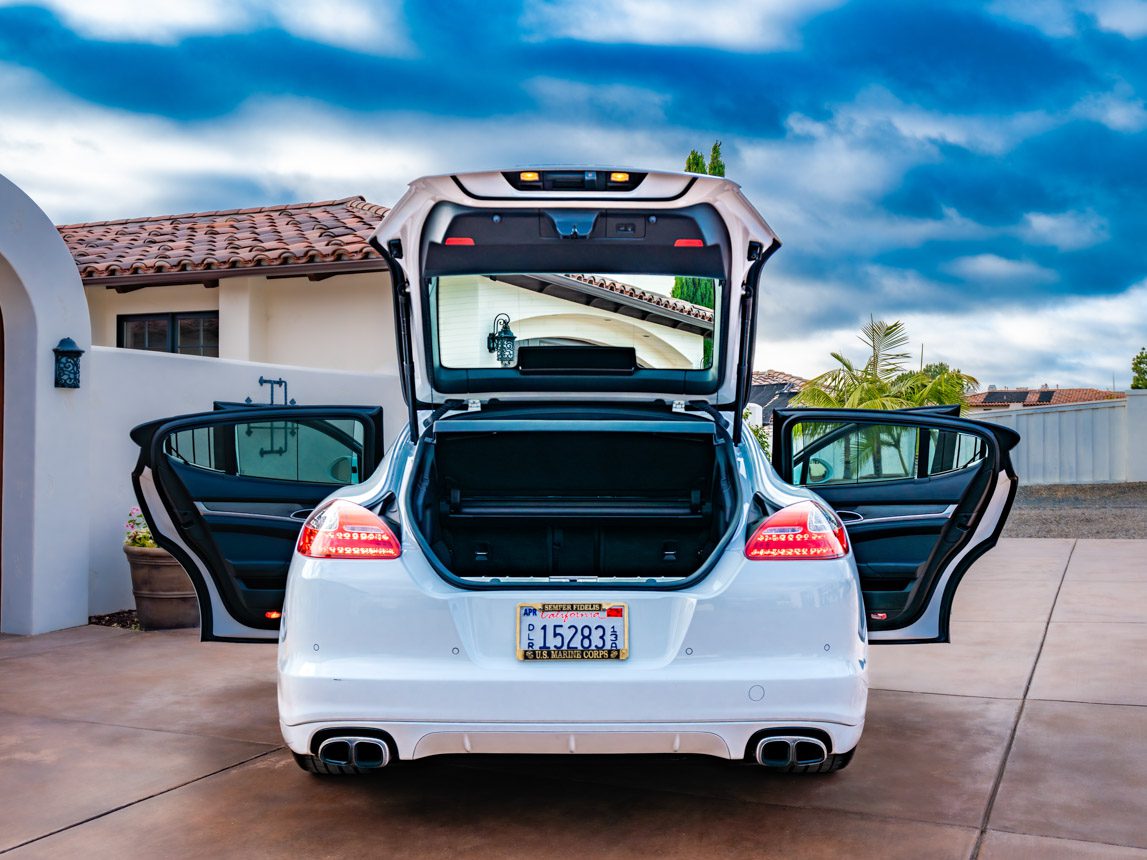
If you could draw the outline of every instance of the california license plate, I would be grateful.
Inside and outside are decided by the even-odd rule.
[[[528,603],[517,606],[517,655],[520,660],[624,660],[628,658],[628,606],[620,603]]]

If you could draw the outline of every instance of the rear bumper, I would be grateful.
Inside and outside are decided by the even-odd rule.
[[[368,661],[286,662],[279,673],[280,721],[287,744],[298,753],[314,752],[314,735],[325,730],[375,730],[391,736],[399,759],[458,753],[692,753],[739,760],[751,736],[763,729],[813,729],[826,735],[834,752],[855,747],[863,726],[867,700],[867,678],[862,666],[825,655],[819,658],[781,658],[720,662],[682,658],[654,670],[638,671],[623,665],[516,664],[498,669],[478,667],[466,660],[445,666],[424,661],[405,666]]]
[[[845,752],[854,748],[860,739],[864,724],[849,725],[811,722],[757,722],[651,723],[638,726],[622,723],[545,724],[541,723],[467,723],[342,721],[297,725],[280,724],[288,747],[300,754],[314,753],[316,745],[312,741],[318,733],[362,731],[381,732],[392,740],[399,758],[405,760],[452,754],[535,754],[539,755],[666,754],[705,755],[738,761],[746,756],[750,739],[763,729],[803,730],[825,735],[830,739],[830,752]]]
[[[440,580],[416,551],[394,562],[296,560],[289,583],[279,655],[279,710],[284,736],[294,752],[309,753],[315,733],[328,729],[374,729],[392,736],[400,759],[463,752],[618,752],[695,752],[739,760],[751,735],[765,728],[819,729],[839,752],[850,750],[860,735],[867,702],[866,645],[855,572],[850,559],[809,562],[746,562],[742,554],[728,552],[704,582],[685,590],[547,591],[544,599],[563,603],[607,599],[628,604],[630,657],[624,661],[519,661],[516,657],[516,604],[539,599],[539,591],[459,591]]]

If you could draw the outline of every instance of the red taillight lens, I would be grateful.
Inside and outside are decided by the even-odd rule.
[[[300,554],[316,558],[358,558],[389,559],[401,556],[401,546],[394,533],[381,518],[364,507],[343,499],[336,499],[316,510],[307,520],[298,539],[297,550]]]
[[[845,528],[835,515],[818,503],[808,500],[785,507],[760,524],[746,544],[745,556],[753,560],[785,560],[830,559],[844,557],[848,551],[848,540]]]

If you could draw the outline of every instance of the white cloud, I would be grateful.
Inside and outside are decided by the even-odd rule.
[[[1021,23],[1027,24],[1050,36],[1060,38],[1076,35],[1076,18],[1079,4],[1062,0],[995,0],[988,7],[991,12]]]
[[[928,143],[905,138],[890,131],[888,127],[858,121],[848,107],[836,109],[829,119],[819,122],[801,114],[792,114],[786,120],[786,137],[778,140],[755,140],[741,143],[736,150],[748,184],[757,175],[768,187],[766,193],[782,191],[790,199],[838,205],[866,201],[892,189],[910,166],[936,158],[936,149]]]
[[[270,0],[263,7],[284,29],[300,38],[371,53],[391,55],[404,55],[412,52],[404,21],[400,1],[372,2],[365,0],[292,0]]]
[[[186,36],[226,32],[241,26],[245,16],[240,4],[226,0],[189,0],[173,3],[158,3],[151,0],[42,0],[35,4],[49,9],[76,31],[91,38],[114,41],[143,41],[161,43],[173,43]],[[26,0],[0,0],[0,6],[27,5]]]
[[[1057,119],[1044,111],[1015,112],[1004,116],[944,113],[904,102],[882,86],[870,86],[861,91],[851,103],[836,107],[836,122],[867,130],[892,129],[905,138],[926,143],[954,144],[974,151],[992,154],[1003,153],[1025,139],[1048,130],[1057,124]]]
[[[364,113],[291,98],[251,100],[225,119],[189,124],[100,107],[60,92],[29,71],[0,64],[0,162],[6,175],[29,193],[59,223],[186,211],[196,205],[212,208],[324,199],[361,193],[383,205],[395,202],[411,180],[421,175],[457,170],[489,169],[528,161],[554,163],[613,163],[622,153],[636,164],[677,168],[687,141],[658,127],[641,128],[600,126],[579,116],[520,124],[508,139],[505,118],[440,118],[411,113]],[[205,182],[216,184],[224,195],[230,182],[256,190],[218,200],[198,196]]]
[[[1101,29],[1117,33],[1132,39],[1137,39],[1147,35],[1147,4],[1140,0],[996,0],[989,5],[989,10],[996,14],[1034,27],[1047,35],[1057,38],[1071,37],[1078,34],[1080,20],[1091,20]]]
[[[363,194],[378,203],[395,203],[410,179],[427,173],[496,167],[528,161],[610,163],[623,154],[629,163],[674,169],[695,139],[696,130],[667,129],[657,122],[603,122],[592,116],[611,106],[620,112],[636,93],[614,88],[599,94],[582,91],[587,111],[517,124],[508,136],[506,117],[475,118],[350,111],[296,99],[270,98],[246,103],[232,115],[215,121],[188,124],[109,109],[66,95],[30,71],[0,64],[0,165],[60,223]],[[1011,228],[988,228],[949,210],[934,218],[901,218],[888,213],[878,203],[910,167],[937,157],[931,141],[903,135],[878,119],[849,116],[843,110],[827,123],[794,116],[786,139],[770,142],[727,140],[726,155],[747,192],[788,244],[767,271],[759,364],[810,375],[824,369],[828,350],[844,347],[852,355],[856,326],[838,321],[875,315],[908,320],[914,337],[926,340],[927,359],[944,359],[997,384],[1033,382],[1096,384],[1126,370],[1122,344],[1139,341],[1147,327],[1147,285],[1119,301],[1067,298],[1055,312],[982,303],[970,308],[959,287],[935,284],[914,273],[872,266],[850,267],[835,280],[820,281],[786,276],[787,261],[851,254],[864,261],[884,249],[910,247],[934,239],[974,239],[1003,234],[1063,248],[1105,235],[1106,223],[1091,212],[1031,213]],[[1025,260],[982,255],[955,261],[958,269],[988,284],[1049,283],[1056,275]],[[925,301],[934,313],[908,312]]]
[[[885,313],[883,318],[903,320],[910,335],[914,357],[923,343],[925,361],[944,361],[978,378],[981,384],[1012,385],[1110,386],[1114,376],[1116,387],[1125,388],[1130,384],[1129,362],[1147,330],[1147,280],[1118,294],[1105,297],[1065,297],[1041,306],[982,305],[951,312],[927,312]],[[832,350],[860,359],[862,348],[855,338],[865,315],[859,312],[855,324],[811,333],[807,328],[784,325],[784,316],[764,316],[757,347],[757,367],[771,367],[809,377],[830,369]],[[787,283],[783,291],[800,290],[806,302],[818,302],[822,290],[836,291],[833,285]],[[784,307],[772,309],[781,315]]]
[[[568,38],[603,43],[706,46],[736,51],[759,52],[791,47],[796,40],[797,25],[818,13],[841,4],[842,0],[712,0],[699,6],[679,0],[531,0],[526,5],[521,21],[524,30],[534,39]]]
[[[379,54],[396,55],[411,53],[411,46],[403,19],[400,0],[258,0],[180,0],[166,3],[153,0],[30,0],[55,13],[71,28],[85,37],[106,41],[143,42],[170,45],[190,36],[248,32],[262,26],[275,26],[303,39]],[[26,5],[29,0],[0,0],[0,5]]]
[[[1077,250],[1093,246],[1107,240],[1109,236],[1107,221],[1093,211],[1070,211],[1059,213],[1044,213],[1034,212],[1025,214],[1017,232],[1020,237],[1031,244],[1052,246],[1062,251]]]
[[[1119,33],[1129,38],[1137,39],[1147,35],[1147,4],[1141,0],[1099,0],[1093,3],[1095,17],[1100,27],[1106,30]]]
[[[1008,259],[994,254],[987,253],[960,257],[944,265],[944,270],[970,281],[1001,282],[1036,284],[1055,282],[1058,278],[1057,273],[1030,261]]]
[[[916,218],[892,214],[879,201],[899,187],[906,172],[918,165],[938,161],[942,157],[935,141],[921,135],[908,135],[872,104],[903,106],[884,91],[871,90],[855,102],[833,108],[832,116],[822,122],[797,113],[786,119],[787,136],[779,140],[728,141],[727,156],[737,164],[737,178],[784,240],[804,252],[832,256],[853,252],[869,257],[885,249],[915,247],[932,240],[971,240],[989,237],[995,230],[970,220],[954,209],[946,209],[937,217]],[[954,117],[950,119],[953,129],[960,121]]]
[[[565,115],[597,120],[603,119],[622,120],[630,123],[661,126],[666,122],[665,108],[669,101],[669,95],[648,89],[618,84],[593,84],[550,78],[535,78],[526,82],[525,89],[542,104],[560,104]]]
[[[1136,98],[1125,85],[1116,92],[1090,95],[1079,102],[1073,109],[1071,113],[1075,116],[1099,122],[1115,131],[1135,133],[1147,127],[1147,107],[1142,99]]]

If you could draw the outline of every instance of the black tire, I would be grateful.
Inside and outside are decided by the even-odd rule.
[[[309,773],[321,776],[351,776],[362,775],[372,772],[352,765],[343,766],[327,764],[315,756],[292,753],[295,761],[298,766]]]
[[[790,765],[782,772],[796,774],[823,774],[832,773],[844,769],[851,761],[855,752],[855,748],[844,753],[836,754],[831,754],[820,764],[806,766]]]

